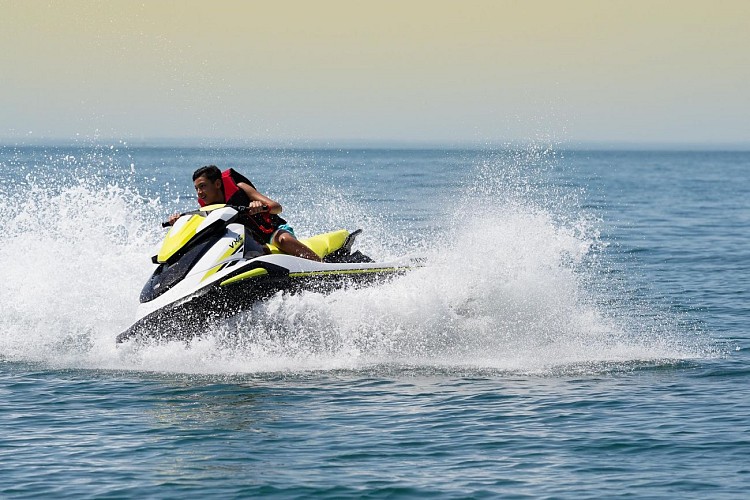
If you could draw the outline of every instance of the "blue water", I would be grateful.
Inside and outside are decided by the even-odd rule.
[[[497,150],[284,149],[145,147],[117,144],[64,146],[3,146],[0,155],[0,195],[4,199],[0,256],[4,278],[0,295],[0,497],[377,497],[744,498],[750,481],[750,403],[748,399],[750,332],[750,152],[573,151],[543,147]],[[114,337],[134,320],[139,292],[152,268],[148,258],[164,233],[158,222],[195,204],[189,174],[206,162],[236,168],[285,208],[284,215],[302,236],[338,228],[365,228],[359,248],[379,260],[407,255],[424,258],[425,267],[376,288],[274,297],[189,343],[115,347]]]

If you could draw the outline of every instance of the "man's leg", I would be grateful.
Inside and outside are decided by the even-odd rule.
[[[278,230],[274,236],[273,243],[283,252],[287,254],[292,255],[319,262],[321,259],[309,248],[300,242],[290,233],[284,230]]]

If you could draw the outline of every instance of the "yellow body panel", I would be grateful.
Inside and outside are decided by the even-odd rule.
[[[268,274],[267,270],[262,268],[256,268],[228,279],[224,281],[219,285],[223,286],[226,285],[243,280],[252,278]]]
[[[173,227],[167,233],[157,256],[158,263],[164,263],[189,241],[196,233],[196,231],[205,218],[203,215],[191,215],[187,223],[177,230]],[[201,212],[208,212],[225,206],[225,204],[213,204],[201,208]]]
[[[173,227],[167,233],[157,256],[158,263],[164,263],[178,251],[196,234],[196,230],[206,218],[199,215],[192,215],[187,222],[177,230]]]

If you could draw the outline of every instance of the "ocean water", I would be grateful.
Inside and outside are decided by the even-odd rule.
[[[745,498],[750,482],[750,358],[750,153],[711,151],[574,151],[548,146],[479,150],[399,149],[273,149],[230,147],[142,147],[121,143],[66,146],[3,146],[0,152],[0,194],[3,199],[0,305],[0,497],[297,497],[598,498],[619,497]],[[194,207],[191,171],[206,163],[235,168],[250,177],[261,191],[283,203],[285,215],[301,237],[338,228],[364,228],[358,247],[376,259],[410,256],[423,258],[426,266],[377,287],[275,297],[214,327],[194,342],[115,346],[114,338],[134,321],[139,292],[151,270],[149,257],[165,232],[158,223],[174,211]]]

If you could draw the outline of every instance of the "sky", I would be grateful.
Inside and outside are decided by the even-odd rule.
[[[494,143],[525,141],[712,144],[750,143],[750,2],[729,0],[463,1],[420,0],[336,1],[186,1],[0,0],[0,139],[16,141],[92,137],[146,141],[164,139],[228,139],[304,144],[311,141]]]

